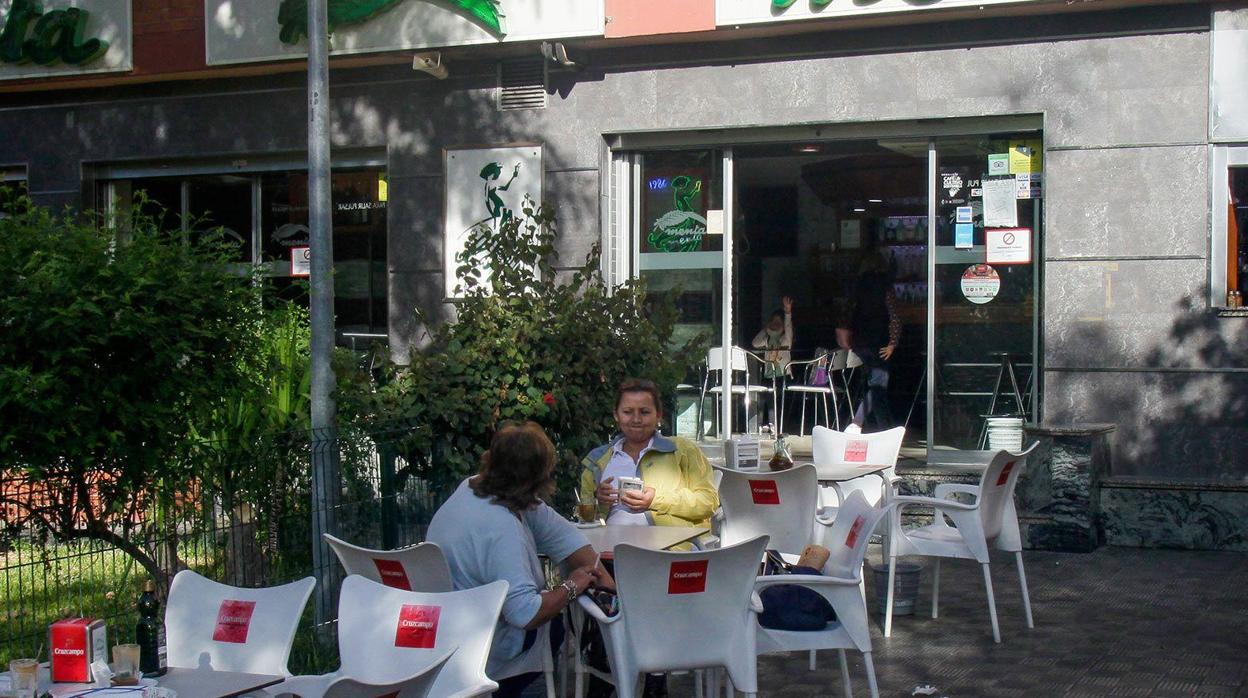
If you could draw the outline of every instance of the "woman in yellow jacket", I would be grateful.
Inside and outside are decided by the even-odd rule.
[[[658,387],[650,380],[628,379],[617,390],[615,416],[621,435],[611,442],[594,449],[583,461],[580,492],[581,502],[597,501],[599,516],[605,517],[608,525],[709,526],[709,520],[719,505],[718,492],[710,480],[711,466],[697,445],[687,439],[662,436],[657,430],[662,414]],[[619,477],[640,478],[644,484],[641,490],[620,490]]]

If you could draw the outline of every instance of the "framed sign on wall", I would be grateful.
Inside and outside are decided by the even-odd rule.
[[[447,299],[459,298],[456,256],[461,252],[471,231],[481,225],[497,230],[508,218],[522,216],[521,208],[526,195],[540,206],[543,191],[542,148],[538,145],[479,148],[449,148],[445,150],[445,191],[443,261],[445,285],[444,294]]]

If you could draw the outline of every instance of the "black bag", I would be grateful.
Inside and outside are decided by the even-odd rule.
[[[769,587],[760,592],[763,610],[758,619],[763,627],[780,630],[799,631],[812,631],[823,630],[827,624],[836,620],[836,615],[830,603],[820,594],[812,589],[799,585],[784,584]],[[791,574],[820,575],[821,571],[808,567],[786,565],[772,550],[767,552],[767,574]]]

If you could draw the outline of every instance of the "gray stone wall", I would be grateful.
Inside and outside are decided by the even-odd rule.
[[[565,266],[575,265],[602,235],[604,133],[1042,114],[1046,144],[1043,326],[1045,420],[1119,423],[1112,474],[1175,478],[1242,478],[1248,475],[1248,372],[1248,327],[1240,318],[1218,319],[1207,308],[1209,205],[1207,156],[1209,7],[1190,5],[1037,18],[889,28],[773,39],[598,50],[580,58],[589,67],[577,76],[557,74],[547,110],[499,114],[493,106],[493,63],[452,63],[450,80],[439,82],[396,66],[333,72],[334,147],[386,150],[391,187],[389,266],[392,346],[400,356],[423,337],[411,309],[419,306],[444,319],[454,310],[441,302],[442,147],[536,141],[544,146],[545,190],[562,215],[560,246]],[[301,153],[305,144],[303,74],[80,92],[15,95],[0,108],[0,162],[29,164],[31,191],[48,203],[77,203],[84,165],[133,159],[226,158],[236,154]]]

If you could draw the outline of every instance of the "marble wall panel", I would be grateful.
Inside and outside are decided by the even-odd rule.
[[[1108,372],[1049,371],[1045,375],[1044,421],[1052,423],[1110,422],[1119,427],[1111,437],[1113,458],[1110,475],[1143,477],[1180,481],[1207,480],[1233,482],[1248,479],[1248,424],[1242,415],[1248,414],[1248,373],[1207,373],[1140,371]]]
[[[1102,517],[1107,544],[1134,547],[1157,547],[1208,550],[1235,550],[1248,552],[1248,491],[1150,488],[1125,488],[1108,486],[1101,489]]]
[[[1061,367],[1136,368],[1152,367],[1215,368],[1248,366],[1248,348],[1242,344],[1247,327],[1219,320],[1205,309],[1207,263],[1200,259],[1164,259],[1156,260],[1084,261],[1048,261],[1045,266],[1043,335],[1046,365]]]
[[[1049,151],[1045,165],[1046,224],[1044,234],[1044,251],[1047,258],[1189,255],[1204,257],[1208,252],[1209,205],[1208,200],[1208,155],[1205,146],[1187,144],[1163,147]]]

